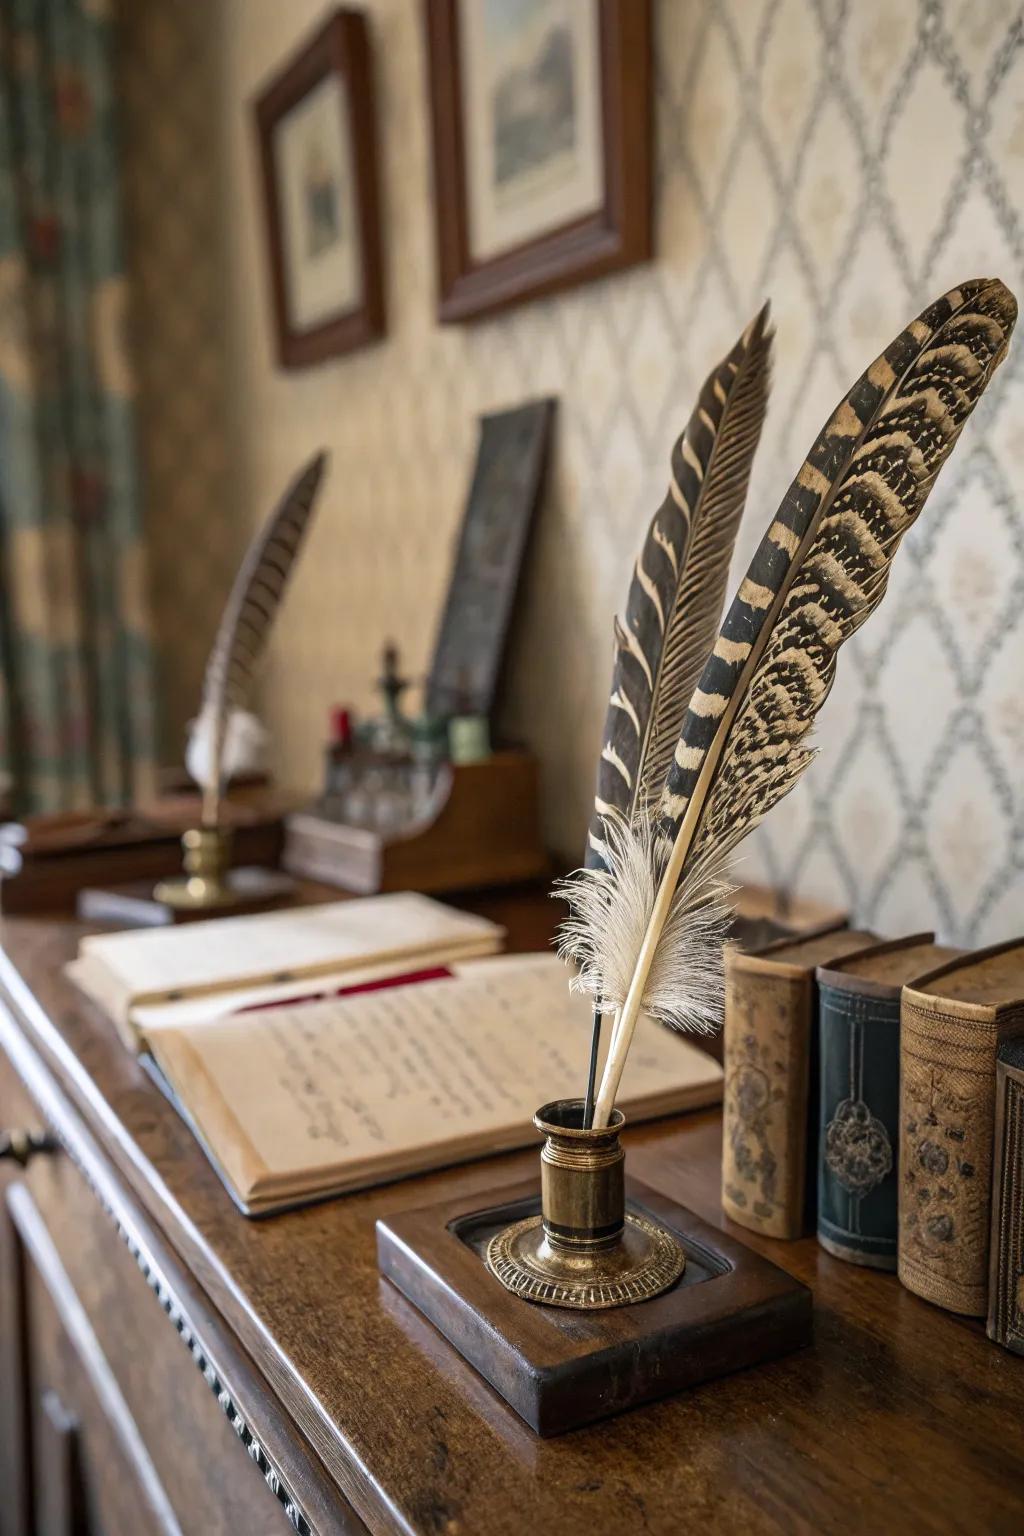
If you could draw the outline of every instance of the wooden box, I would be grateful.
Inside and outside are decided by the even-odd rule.
[[[443,767],[429,814],[417,823],[390,834],[333,821],[307,810],[287,817],[283,865],[291,874],[336,885],[361,895],[406,889],[427,893],[518,883],[547,875],[551,867],[541,839],[538,768],[532,754],[504,749],[477,763]]]

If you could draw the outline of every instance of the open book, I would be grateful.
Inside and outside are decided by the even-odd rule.
[[[553,955],[498,956],[503,930],[421,896],[402,894],[158,930],[86,938],[68,972],[116,1019],[121,1032],[193,1130],[235,1201],[250,1216],[536,1142],[531,1116],[543,1103],[583,1092],[591,1022],[588,999],[570,994],[566,967]],[[722,1096],[722,1068],[693,1044],[650,1021],[642,1021],[618,1103],[632,1121],[717,1102]]]
[[[318,1001],[285,1004],[149,1031],[149,1050],[172,1093],[242,1211],[253,1215],[536,1142],[532,1116],[542,1103],[582,1092],[591,1022],[588,1000],[569,993],[566,968],[553,954],[499,957],[454,965],[449,975]],[[719,1064],[690,1042],[651,1021],[642,1020],[618,1102],[631,1121],[720,1101],[722,1074]]]
[[[396,893],[369,898],[191,923],[176,927],[94,935],[81,940],[78,958],[66,968],[71,978],[110,1015],[129,1049],[140,1050],[154,1029],[217,1017],[233,1009],[318,992],[326,994],[387,977],[495,953],[503,947],[504,929],[488,920],[459,911],[416,893]]]

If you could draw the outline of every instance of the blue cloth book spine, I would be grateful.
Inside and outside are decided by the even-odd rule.
[[[818,1170],[818,1239],[831,1254],[865,1266],[894,1271],[897,1266],[898,1198],[897,1162],[899,1106],[900,988],[889,998],[854,990],[857,978],[851,977],[851,988],[820,984],[820,1128]]]

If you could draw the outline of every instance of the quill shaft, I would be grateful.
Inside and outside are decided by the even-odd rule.
[[[700,808],[698,797],[694,795],[679,831],[663,875],[627,994],[617,1019],[605,1068],[595,1106],[593,1124],[596,1129],[608,1125],[625,1062],[634,1034],[653,961],[677,886],[684,861],[696,829]]]
[[[601,1041],[603,1017],[599,999],[594,1008],[592,1032],[587,1084],[584,1103],[583,1128],[588,1130],[592,1127],[595,1108],[595,1097],[597,1085],[597,1070]]]

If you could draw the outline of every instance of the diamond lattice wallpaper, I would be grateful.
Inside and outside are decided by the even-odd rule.
[[[657,260],[645,268],[469,328],[440,330],[433,320],[433,259],[424,67],[417,5],[408,0],[372,0],[371,13],[380,101],[390,335],[379,347],[296,375],[272,366],[263,239],[247,101],[324,9],[312,0],[218,0],[218,81],[217,115],[201,132],[223,157],[227,288],[223,336],[232,515],[247,524],[261,516],[303,455],[325,442],[334,453],[331,484],[274,645],[263,697],[283,776],[297,784],[315,782],[327,705],[336,698],[367,702],[381,640],[395,637],[412,672],[427,664],[471,460],[476,412],[544,392],[561,397],[557,450],[513,645],[506,721],[543,755],[549,838],[561,850],[581,848],[610,665],[610,627],[643,526],[663,490],[666,455],[702,377],[767,294],[778,326],[775,390],[737,561],[739,571],[818,426],[863,365],[926,300],[965,277],[993,272],[1024,293],[1024,29],[1018,5],[991,0],[660,0],[656,5]],[[897,563],[891,593],[877,619],[844,651],[838,683],[821,722],[821,761],[755,840],[741,872],[851,903],[859,917],[891,932],[934,925],[950,940],[991,940],[1024,928],[1024,548],[1024,344],[1020,340]],[[191,526],[174,583],[205,558],[202,518]],[[166,98],[150,98],[146,113],[174,112]]]

